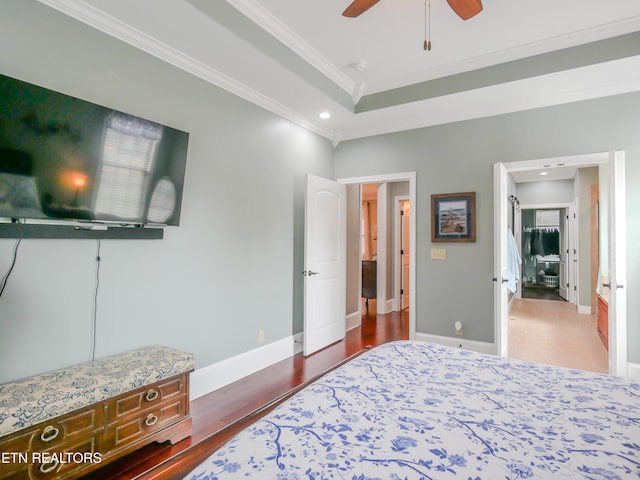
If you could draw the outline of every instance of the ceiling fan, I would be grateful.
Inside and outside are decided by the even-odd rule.
[[[481,0],[446,0],[455,13],[464,20],[468,20],[482,11],[482,5]],[[375,5],[380,0],[354,0],[341,15],[348,17],[357,17]]]

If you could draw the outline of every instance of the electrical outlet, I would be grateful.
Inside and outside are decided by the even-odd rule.
[[[263,344],[264,342],[264,331],[262,328],[258,333],[258,342],[259,344]]]
[[[454,324],[455,335],[458,336],[462,336],[464,331],[462,323],[460,321],[456,321]]]
[[[432,248],[431,251],[431,259],[434,260],[446,260],[447,257],[446,253],[446,249],[440,249]]]

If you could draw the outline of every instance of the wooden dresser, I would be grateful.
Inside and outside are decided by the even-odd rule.
[[[608,299],[598,294],[597,321],[597,330],[600,337],[605,347],[608,351]]]
[[[154,441],[175,443],[191,435],[191,418],[189,412],[189,374],[194,368],[193,355],[165,347],[148,347],[69,368],[0,385],[0,479],[69,479],[76,478]]]

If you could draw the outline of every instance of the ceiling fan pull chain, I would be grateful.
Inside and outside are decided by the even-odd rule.
[[[428,7],[428,29],[427,26],[427,0],[425,0],[425,38],[423,46],[424,51],[425,50],[431,50],[430,31],[430,0],[429,0]],[[428,32],[428,41],[427,38],[427,30]]]

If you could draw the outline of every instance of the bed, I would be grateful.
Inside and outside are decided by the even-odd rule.
[[[398,341],[375,347],[310,384],[214,452],[185,478],[192,480],[257,479],[324,479],[372,480],[377,479],[462,479],[466,480],[567,479],[640,479],[640,383],[629,379],[541,365],[462,350],[424,342]]]

